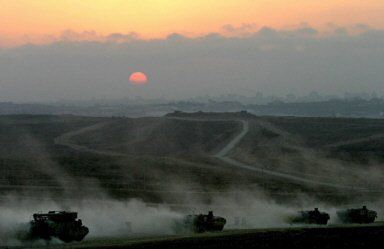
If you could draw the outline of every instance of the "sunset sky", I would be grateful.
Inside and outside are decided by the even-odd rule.
[[[184,99],[200,96],[218,96],[232,94],[253,96],[260,92],[268,96],[306,95],[314,91],[324,95],[343,95],[348,92],[384,95],[383,87],[384,71],[381,66],[384,59],[384,0],[0,0],[0,101],[31,101],[35,102],[64,100],[111,99],[130,97]],[[134,72],[143,72],[136,78]]]
[[[321,30],[325,28],[331,24],[346,27],[362,23],[374,28],[384,28],[384,4],[382,0],[225,0],[221,1],[211,0],[80,0],[0,0],[0,39],[3,45],[11,46],[29,42],[36,43],[45,42],[55,39],[60,39],[60,34],[66,30],[81,32],[88,31],[88,36],[92,36],[96,33],[101,36],[116,33],[127,34],[133,32],[138,34],[141,39],[162,38],[171,33],[180,33],[189,37],[194,37],[213,32],[226,33],[222,26],[229,25],[233,27],[255,29],[265,26],[281,29],[288,29],[304,23]]]

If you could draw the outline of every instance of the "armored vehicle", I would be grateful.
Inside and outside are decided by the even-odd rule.
[[[37,213],[33,214],[33,219],[30,223],[30,232],[29,237],[32,239],[39,239],[50,240],[53,236],[65,242],[80,241],[89,233],[89,229],[83,225],[81,219],[77,219],[77,212],[55,211],[50,211],[47,213]]]
[[[370,210],[365,206],[361,207],[363,208],[353,209],[349,209],[345,210],[337,211],[337,215],[340,220],[344,223],[361,223],[359,224],[366,223],[373,223],[377,217],[377,212]]]
[[[194,232],[198,233],[209,232],[222,231],[226,223],[226,219],[222,217],[216,216],[214,216],[212,211],[208,211],[210,212],[207,214],[192,215],[188,215],[184,218],[183,222],[183,226],[185,230]]]
[[[313,210],[307,211],[299,211],[296,216],[290,217],[290,223],[312,224],[326,225],[327,224],[329,219],[330,219],[330,215],[328,213],[319,211],[317,207]]]

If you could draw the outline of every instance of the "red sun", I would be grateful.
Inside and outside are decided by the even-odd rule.
[[[142,72],[135,72],[131,74],[129,78],[130,83],[136,85],[143,85],[147,83],[148,81],[148,79],[146,75]]]

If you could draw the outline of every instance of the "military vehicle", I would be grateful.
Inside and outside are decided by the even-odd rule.
[[[83,225],[81,219],[77,219],[77,212],[55,211],[50,211],[47,213],[37,213],[33,214],[33,219],[30,223],[29,239],[39,239],[50,240],[53,236],[65,242],[78,241],[83,240],[85,236],[89,233],[89,229]]]
[[[337,211],[337,215],[341,222],[346,223],[361,223],[359,224],[366,223],[373,223],[377,217],[377,212],[370,210],[365,206],[361,207],[363,208],[354,209],[350,209]]]
[[[192,215],[188,215],[184,218],[182,226],[183,226],[184,230],[193,232],[198,233],[209,232],[222,231],[226,223],[226,219],[222,217],[216,216],[214,216],[212,211],[208,211],[210,212],[207,214]]]
[[[294,216],[290,217],[289,222],[291,223],[310,224],[314,224],[325,225],[327,224],[329,219],[330,219],[330,215],[328,213],[319,211],[317,207],[313,210],[307,211],[300,211]]]

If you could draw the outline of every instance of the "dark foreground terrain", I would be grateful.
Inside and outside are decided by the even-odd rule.
[[[63,246],[46,246],[43,248],[86,248],[101,249],[124,248],[141,249],[182,248],[186,249],[191,248],[224,248],[316,248],[335,248],[339,249],[346,248],[381,248],[384,241],[384,228],[383,224],[377,224],[373,225],[361,225],[333,227],[317,227],[261,230],[235,230],[218,233],[205,234],[192,236],[177,236],[161,238],[133,239],[106,239],[90,240],[80,243]]]
[[[19,241],[14,241],[13,229],[17,223],[26,223],[34,212],[69,209],[79,212],[81,218],[90,229],[90,233],[84,242],[75,244],[51,244],[46,247],[67,248],[286,248],[375,248],[384,241],[384,225],[314,228],[297,228],[274,230],[229,230],[222,233],[206,234],[194,236],[170,236],[159,238],[147,238],[156,234],[172,234],[169,221],[182,215],[211,210],[231,221],[238,217],[247,217],[247,225],[241,228],[272,227],[283,227],[285,215],[298,210],[317,207],[328,212],[333,210],[367,205],[378,212],[378,220],[382,220],[383,173],[384,151],[384,120],[361,119],[270,117],[256,117],[246,112],[234,113],[197,113],[189,114],[177,112],[160,118],[102,118],[67,116],[48,116],[22,115],[0,116],[0,245],[20,245]],[[133,225],[136,239],[123,231],[128,222]],[[137,239],[139,233],[145,238]]]
[[[209,203],[213,191],[216,195],[244,189],[254,192],[260,189],[278,202],[294,197],[298,193],[308,193],[325,202],[335,204],[376,200],[382,193],[382,164],[384,160],[384,120],[372,119],[273,117],[257,117],[246,112],[232,113],[187,113],[175,112],[164,117],[154,118],[103,118],[68,116],[34,115],[18,115],[0,116],[0,199],[7,201],[8,193],[26,198],[41,198],[44,191],[44,197],[79,198],[102,191],[115,199],[139,198],[148,203],[159,203],[180,204],[194,197]],[[232,141],[244,128],[239,120],[247,123],[249,130],[241,140],[227,155],[241,163],[260,168],[259,172],[232,165],[216,158],[215,154]],[[340,189],[320,184],[316,182],[344,185],[349,188]],[[284,178],[271,174],[265,174],[264,169],[290,176]],[[354,187],[370,189],[362,193],[349,190]],[[295,181],[293,177],[311,180],[311,184]]]

